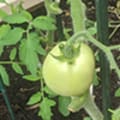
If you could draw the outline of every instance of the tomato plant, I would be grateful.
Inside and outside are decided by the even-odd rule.
[[[24,79],[34,82],[38,81],[40,84],[40,89],[31,96],[26,105],[32,105],[36,104],[39,109],[38,114],[43,120],[50,120],[53,114],[51,108],[56,105],[56,102],[58,102],[58,109],[62,115],[67,116],[70,114],[70,111],[74,112],[84,108],[88,113],[93,120],[103,120],[103,116],[99,109],[96,105],[94,101],[94,97],[90,91],[90,87],[92,83],[95,71],[95,61],[94,54],[91,48],[84,42],[88,41],[92,43],[100,49],[105,53],[106,57],[110,64],[112,69],[114,69],[120,78],[120,70],[112,54],[112,50],[120,48],[120,45],[109,46],[109,47],[96,40],[92,35],[96,35],[96,28],[91,25],[87,30],[85,22],[86,19],[85,14],[85,7],[81,0],[69,0],[67,1],[70,6],[70,14],[72,27],[70,29],[66,29],[65,26],[60,26],[60,24],[58,29],[58,22],[56,18],[62,18],[60,14],[66,12],[60,8],[62,0],[44,0],[44,5],[47,15],[41,15],[34,18],[31,13],[24,9],[21,2],[15,6],[7,3],[6,0],[0,0],[0,2],[4,3],[11,8],[11,13],[10,15],[2,10],[0,10],[0,17],[3,22],[0,28],[0,34],[1,32],[0,41],[0,75],[2,79],[0,85],[3,83],[7,86],[11,85],[10,84],[9,74],[7,72],[5,65],[9,64],[16,73],[22,75]],[[2,54],[5,52],[6,48],[10,48],[8,58],[6,59],[2,59]],[[120,95],[119,87],[115,95],[119,97]],[[63,34],[64,38],[56,36]],[[46,55],[49,49],[50,47],[51,50],[46,57]],[[62,25],[64,20],[60,20],[61,24]],[[114,119],[116,115],[117,114],[113,115],[113,119]],[[57,41],[57,46],[53,47],[56,43]],[[55,97],[58,98],[57,100],[53,98]],[[69,30],[72,34],[69,34]],[[63,40],[65,42],[59,42]],[[2,87],[0,87],[0,88],[2,92]],[[90,119],[89,117],[84,119]],[[55,93],[51,92],[54,91]]]

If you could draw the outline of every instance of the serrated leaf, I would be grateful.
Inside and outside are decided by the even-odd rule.
[[[47,93],[49,97],[54,97],[58,95],[52,91],[51,91],[46,85],[43,89],[45,93]]]
[[[28,70],[33,74],[36,74],[39,61],[38,58],[37,54],[33,49],[32,43],[30,43],[30,40],[26,40],[26,42],[25,40],[23,44],[22,42],[22,46],[21,44],[19,55],[22,62],[26,65]]]
[[[30,13],[26,11],[23,11],[19,13],[15,13],[11,15],[9,15],[3,18],[2,20],[10,24],[20,24],[31,21],[32,19],[32,17]]]
[[[62,13],[62,9],[60,8],[58,3],[56,2],[52,2],[50,5],[50,12],[53,14],[61,14]]]
[[[25,22],[28,22],[28,20],[24,17],[17,13],[18,14],[13,14],[5,17],[2,19],[3,21],[8,23],[11,24],[21,24]]]
[[[1,65],[0,66],[0,73],[3,83],[7,86],[11,85],[10,84],[10,82],[8,74],[5,68]]]
[[[24,75],[23,78],[29,81],[33,81],[34,82],[40,80],[40,77],[35,75]]]
[[[1,9],[0,10],[0,18],[2,19],[8,15],[6,12]]]
[[[118,88],[115,92],[115,97],[120,97],[120,88]]]
[[[94,27],[90,27],[89,29],[88,27],[88,31],[91,35],[95,35],[97,33],[97,29]]]
[[[44,55],[44,57],[47,53],[43,47],[39,44],[36,49],[37,51],[40,55]]]
[[[35,93],[29,98],[29,99],[27,103],[27,105],[32,105],[37,103],[40,102],[41,98],[41,93],[39,92]]]
[[[5,35],[6,37],[6,35],[11,29],[10,25],[4,25],[0,26],[0,41]]]
[[[94,75],[93,84],[94,86],[98,86],[99,84],[99,80],[97,75],[95,71]]]
[[[15,28],[11,30],[5,35],[5,36],[0,39],[0,44],[1,46],[12,45],[16,44],[22,37],[24,30],[21,28]]]
[[[63,116],[69,116],[70,112],[69,110],[68,112],[68,105],[69,105],[71,100],[70,97],[65,97],[59,96],[58,100],[59,104],[58,108],[60,112]]]
[[[31,41],[35,51],[41,55],[46,55],[47,54],[45,50],[40,43],[40,37],[35,33],[31,33],[30,36]]]
[[[32,14],[31,16],[30,12],[23,10],[21,11],[21,15],[25,17],[28,21],[31,21],[32,19]]]
[[[6,3],[6,1],[4,0],[0,0],[1,3]]]
[[[85,117],[84,120],[91,120],[91,118],[89,117]]]
[[[28,70],[33,74],[35,75],[37,72],[37,70],[39,62],[38,56],[36,50],[36,39],[35,41],[32,37],[34,36],[30,35],[29,34],[29,39],[23,40],[20,46],[19,51],[19,56],[21,61],[26,65]]]
[[[33,20],[33,26],[38,29],[43,30],[55,30],[56,28],[54,19],[50,18],[52,17],[44,16],[40,16],[36,18]]]
[[[52,108],[55,104],[55,101],[47,98],[46,96],[40,104],[40,110],[38,114],[40,116],[41,116],[43,120],[51,120],[51,118],[53,114],[51,110],[51,106]]]
[[[23,75],[24,74],[22,70],[22,69],[19,64],[15,63],[13,63],[12,66],[13,70],[17,73]]]
[[[11,51],[9,56],[10,60],[14,60],[16,56],[17,51],[16,48],[13,48]]]
[[[120,120],[120,108],[117,108],[117,109],[113,111],[112,118],[112,120]]]

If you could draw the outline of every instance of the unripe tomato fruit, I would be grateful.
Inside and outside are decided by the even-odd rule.
[[[66,61],[61,61],[55,58],[50,54],[52,54],[55,56],[59,56],[62,54],[59,48],[59,44],[54,47],[50,52],[45,59],[44,63],[43,64],[43,75],[45,82],[50,89],[54,92],[60,95],[65,96],[79,96],[85,93],[89,88],[92,82],[94,74],[95,69],[95,65],[94,56],[92,51],[90,47],[84,43],[81,43],[79,55],[76,57],[74,63],[71,64]]]

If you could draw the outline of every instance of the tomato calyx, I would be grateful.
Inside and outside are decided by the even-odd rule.
[[[62,62],[66,61],[70,64],[74,63],[75,60],[79,54],[80,50],[80,46],[81,44],[80,43],[76,43],[72,44],[68,43],[64,44],[65,43],[61,43],[59,46],[60,52],[61,50],[61,55],[58,56],[51,54],[52,56],[53,57],[58,60],[62,61]]]
[[[89,90],[88,90],[85,92],[80,96],[71,96],[71,102],[68,106],[68,110],[72,112],[76,112],[80,110],[83,106],[88,98],[89,94]]]

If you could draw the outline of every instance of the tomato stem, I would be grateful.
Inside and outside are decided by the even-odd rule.
[[[45,3],[45,7],[47,12],[47,16],[48,16],[54,19],[55,21],[55,15],[51,12],[50,5],[54,2],[51,0],[45,0],[44,3]],[[54,38],[54,31],[49,31],[47,32],[48,40],[48,44],[51,45],[53,44]]]
[[[102,43],[98,41],[92,36],[91,35],[88,31],[84,31],[82,32],[78,32],[72,36],[69,40],[71,41],[76,40],[78,41],[82,39],[80,38],[84,38],[87,42],[88,41],[92,43],[105,53],[107,58],[108,58],[109,62],[111,66],[111,68],[115,70],[119,78],[120,78],[120,70],[116,62],[112,53],[112,50],[115,49],[116,49],[120,48],[120,45],[115,45],[109,46],[105,45]]]
[[[70,0],[70,6],[72,21],[73,25],[74,33],[79,32],[85,30],[85,17],[86,19],[85,14],[85,6],[82,1],[83,0],[79,0],[73,1],[75,0]]]
[[[70,0],[70,8],[72,21],[74,34],[78,32],[86,30],[85,29],[85,18],[86,20],[85,13],[85,6],[82,1],[83,0],[79,0],[73,1],[75,0]],[[73,40],[68,40],[64,48],[63,55],[68,58],[71,59],[76,57],[76,51],[79,51],[80,47],[80,42],[77,44],[79,45],[78,50],[76,47],[75,49],[76,39],[71,39]]]
[[[89,94],[87,99],[83,107],[84,107],[84,108],[91,117],[93,120],[103,120],[104,116],[103,118],[103,115],[95,103],[94,98],[95,97]]]
[[[120,49],[120,45],[113,45],[109,47],[111,50]]]
[[[83,108],[86,110],[86,111],[90,116],[93,120],[103,120],[103,115],[97,106],[94,100],[94,95],[93,97],[92,93],[90,93],[90,89],[89,91],[87,91],[81,96],[72,96],[71,99],[72,97],[71,102],[68,107],[68,109],[72,112],[76,112]]]
[[[42,76],[40,79],[40,83],[41,87],[40,90],[42,98],[43,100],[45,96],[44,95],[44,84]],[[40,75],[41,77],[41,72]]]

